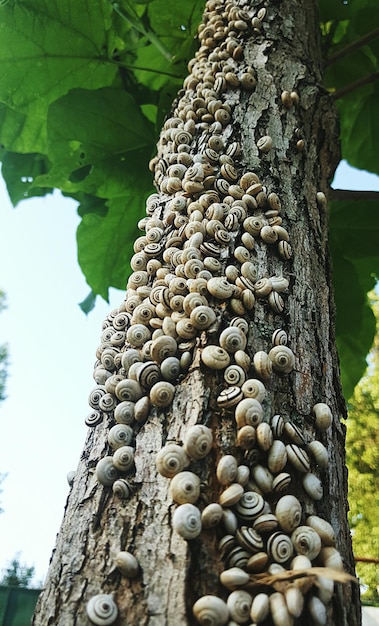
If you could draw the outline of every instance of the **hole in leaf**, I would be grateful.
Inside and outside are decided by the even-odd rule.
[[[75,170],[70,174],[69,179],[70,182],[75,183],[83,181],[89,174],[91,171],[92,167],[93,166],[89,164],[87,165]]]

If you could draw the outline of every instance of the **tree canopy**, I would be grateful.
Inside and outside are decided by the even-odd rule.
[[[0,584],[2,585],[22,587],[27,588],[32,586],[32,583],[35,572],[34,566],[28,566],[25,564],[21,563],[19,552],[13,557],[2,571],[2,575],[0,579]]]
[[[105,0],[82,1],[66,0],[5,0],[0,7],[0,65],[0,155],[3,175],[13,204],[30,197],[50,193],[54,187],[78,201],[81,220],[77,233],[78,259],[91,291],[82,304],[84,311],[90,310],[98,294],[107,300],[109,287],[124,288],[129,269],[129,263],[138,220],[144,213],[144,200],[153,188],[147,164],[154,154],[158,132],[185,75],[187,62],[197,45],[194,38],[204,5],[203,0],[149,0],[112,2]],[[375,139],[378,135],[378,111],[379,29],[372,30],[372,25],[378,23],[379,11],[376,0],[361,0],[355,2],[319,0],[322,46],[326,65],[325,88],[337,101],[340,113],[342,156],[356,167],[379,173]],[[367,291],[373,287],[379,264],[376,232],[379,218],[378,196],[335,192],[330,195],[330,241],[334,262],[334,280],[337,309],[344,313],[337,318],[337,332],[345,397],[350,396],[365,367],[365,358],[374,337],[375,321],[367,300]]]

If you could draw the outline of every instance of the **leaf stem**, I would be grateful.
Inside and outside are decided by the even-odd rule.
[[[379,191],[360,191],[340,189],[331,189],[329,193],[331,202],[332,201],[379,201]]]
[[[112,5],[113,10],[125,21],[127,22],[141,34],[145,36],[156,48],[164,58],[170,62],[173,60],[173,56],[163,45],[159,39],[156,34],[149,30],[145,29],[141,21],[129,14],[124,13],[120,8],[117,2],[113,2]]]
[[[326,66],[328,66],[347,56],[356,50],[365,45],[369,42],[379,37],[379,28],[377,28],[362,37],[354,42],[348,45],[338,52],[334,53],[328,58],[326,62]]]
[[[373,83],[379,79],[379,72],[375,72],[343,87],[335,92],[331,92],[331,96],[336,100],[337,100],[352,92],[361,87],[367,84]]]

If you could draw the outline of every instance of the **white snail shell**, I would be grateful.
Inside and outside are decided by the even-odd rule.
[[[111,595],[105,594],[99,594],[92,597],[87,603],[86,609],[88,617],[92,623],[98,626],[108,626],[112,624],[116,621],[118,614],[118,608]]]
[[[108,434],[108,442],[114,451],[115,450],[122,446],[130,444],[132,440],[133,436],[133,430],[130,426],[123,424],[117,424],[111,428]]]
[[[257,427],[256,432],[256,436],[258,445],[262,450],[267,452],[271,448],[273,441],[273,436],[272,431],[270,425],[266,422],[261,422]]]
[[[119,402],[114,411],[115,421],[120,424],[124,424],[129,425],[133,423],[135,414],[135,403],[130,401]]]
[[[226,508],[223,508],[223,515],[222,519],[224,527],[227,533],[231,535],[234,535],[238,527],[238,521],[237,517],[234,512],[230,509]]]
[[[75,471],[71,471],[67,473],[67,481],[70,487],[73,485],[76,473]]]
[[[244,492],[244,488],[240,484],[236,483],[232,483],[227,489],[221,493],[219,500],[220,505],[223,507],[227,507],[235,505],[239,501],[241,497]]]
[[[295,550],[297,553],[305,556],[311,560],[311,561],[317,557],[321,549],[321,540],[317,532],[312,528],[308,526],[298,526],[291,535],[291,539]]]
[[[114,495],[124,500],[129,499],[132,495],[132,488],[130,484],[126,479],[122,478],[115,480],[112,487],[112,492],[113,490]]]
[[[174,512],[172,520],[173,529],[182,537],[187,540],[193,539],[200,535],[202,527],[200,510],[196,506],[190,503],[186,503],[179,506]]]
[[[274,439],[268,453],[268,467],[271,472],[275,474],[280,472],[285,467],[287,460],[287,454],[286,450],[285,445],[280,439]]]
[[[270,597],[269,602],[270,606],[270,610],[273,622],[275,626],[293,626],[294,621],[292,616],[289,614],[285,600],[283,594],[279,592],[274,592]]]
[[[134,448],[131,446],[121,446],[116,449],[113,456],[113,463],[116,468],[121,471],[124,472],[128,471],[133,465],[134,461]]]
[[[230,364],[230,357],[227,351],[219,346],[213,345],[209,345],[204,348],[201,354],[201,359],[204,364],[211,369],[219,370],[224,369]]]
[[[121,551],[116,554],[115,560],[115,564],[118,569],[124,576],[129,577],[134,577],[138,575],[139,569],[139,565],[137,559],[129,552],[125,551]]]
[[[322,432],[326,431],[330,425],[332,420],[332,414],[330,409],[328,405],[324,403],[318,403],[313,406],[313,412],[315,416],[315,425],[318,430]]]
[[[294,617],[299,617],[302,612],[304,604],[304,597],[302,592],[299,587],[294,584],[290,584],[285,591],[285,598],[288,610],[290,614]]]
[[[288,459],[295,469],[300,472],[304,473],[309,472],[310,468],[310,463],[309,458],[305,450],[299,447],[295,444],[287,444],[286,447],[287,455]]]
[[[302,482],[304,489],[310,498],[317,501],[322,499],[323,495],[323,487],[321,482],[319,478],[314,474],[309,472],[303,475]]]
[[[195,473],[188,471],[181,471],[173,476],[170,485],[170,493],[173,500],[179,504],[189,503],[194,504],[198,499],[200,495],[200,478]]]
[[[174,397],[175,392],[175,388],[172,384],[167,381],[159,381],[153,385],[153,386],[150,390],[150,400],[153,405],[163,408],[168,407],[171,403]]]
[[[198,460],[204,458],[211,450],[213,443],[213,434],[211,429],[201,424],[197,424],[187,429],[184,439],[183,446],[185,451],[190,458]]]
[[[323,546],[334,546],[335,542],[335,534],[333,528],[330,523],[323,519],[315,515],[312,515],[306,518],[305,525],[309,526],[315,530],[318,534],[322,542]]]
[[[219,524],[223,517],[223,510],[221,506],[217,503],[211,503],[206,506],[202,512],[201,517],[202,523],[202,527],[208,529],[213,528]]]
[[[96,471],[95,469],[96,476],[99,482],[105,486],[111,486],[118,477],[119,473],[118,469],[114,465],[112,456],[106,456],[99,460],[96,466]]]
[[[229,326],[228,328],[224,329],[221,333],[219,338],[220,346],[228,352],[230,353],[234,353],[238,350],[244,350],[246,346],[247,340],[245,333],[238,327],[234,326]]]
[[[227,600],[227,604],[230,613],[230,617],[234,620],[239,624],[247,623],[249,621],[251,605],[252,605],[252,598],[251,594],[246,591],[241,589],[236,590],[231,592]]]
[[[198,599],[193,606],[193,613],[196,619],[201,626],[223,626],[228,622],[229,616],[229,609],[226,603],[222,599],[212,595],[206,595]]]
[[[286,532],[292,532],[296,527],[300,525],[302,513],[302,508],[299,500],[292,495],[285,495],[278,500],[275,510],[275,515],[281,528]]]
[[[328,452],[326,448],[320,441],[314,440],[308,444],[307,448],[311,453],[316,462],[321,468],[325,469],[328,465]]]
[[[339,552],[335,547],[326,546],[321,548],[320,554],[319,556],[320,560],[325,567],[328,567],[343,571],[343,563],[342,558]]]
[[[307,607],[312,619],[315,626],[325,626],[327,622],[327,617],[326,608],[322,601],[316,596],[310,596],[312,597],[308,600]]]
[[[217,466],[216,473],[217,478],[221,485],[228,485],[232,483],[236,480],[238,467],[236,458],[231,455],[224,455],[220,460]]]
[[[240,587],[245,585],[249,580],[249,574],[242,569],[237,567],[233,567],[223,571],[220,575],[220,581],[224,586],[230,590],[234,590]]]
[[[156,459],[156,466],[159,473],[167,478],[171,478],[188,466],[190,461],[183,447],[176,444],[168,444],[162,448],[157,454]]]
[[[266,380],[270,377],[273,369],[272,362],[269,356],[265,351],[259,351],[254,354],[253,361],[256,372],[260,377]]]
[[[289,374],[293,369],[295,365],[295,356],[290,348],[285,345],[279,345],[275,346],[270,350],[268,355],[272,362],[272,366],[275,371],[280,373]]]
[[[269,493],[272,491],[273,477],[270,471],[264,465],[256,464],[252,469],[251,473],[254,480],[259,489],[264,493]]]
[[[252,398],[245,398],[240,401],[236,408],[235,413],[235,419],[238,427],[241,427],[245,425],[257,426],[262,420],[263,416],[263,412],[262,405],[256,399]]]
[[[243,393],[245,398],[253,398],[257,400],[260,404],[264,399],[266,395],[266,390],[264,384],[260,380],[256,379],[248,379],[243,383],[242,388]]]
[[[270,611],[269,600],[269,596],[265,593],[258,593],[254,598],[251,607],[250,616],[253,622],[259,623],[265,620],[268,616]]]

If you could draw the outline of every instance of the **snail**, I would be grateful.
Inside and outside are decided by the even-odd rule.
[[[235,481],[237,477],[237,472],[238,468],[237,461],[235,457],[231,455],[224,455],[218,463],[216,470],[216,475],[218,480],[221,484],[225,486],[229,485]]]
[[[113,464],[119,471],[126,472],[133,466],[134,460],[134,448],[128,445],[124,445],[117,448],[114,453],[113,457]]]
[[[227,604],[222,599],[212,595],[205,595],[198,599],[193,606],[193,613],[196,619],[201,626],[223,626],[228,622],[230,613]]]
[[[200,495],[200,478],[195,473],[188,471],[182,471],[175,474],[172,478],[170,485],[170,494],[174,501],[179,504],[183,504],[188,502],[194,504],[198,499]]]
[[[112,624],[116,621],[118,614],[118,608],[111,594],[99,594],[94,596],[87,602],[86,609],[87,615],[90,621],[97,626],[108,626]]]
[[[302,508],[298,499],[292,495],[285,495],[280,498],[277,503],[275,509],[275,515],[283,531],[288,532],[292,532],[296,527],[300,525],[302,514]]]
[[[121,551],[116,554],[115,560],[115,564],[117,568],[124,576],[132,578],[138,575],[139,569],[139,565],[137,559],[129,552],[125,551]]]
[[[199,509],[191,503],[184,503],[177,507],[172,518],[172,525],[174,530],[184,539],[189,540],[196,538],[200,534],[202,526],[201,519],[201,515]]]
[[[167,478],[171,478],[188,466],[190,461],[188,456],[183,447],[176,444],[168,444],[162,448],[157,454],[156,459],[156,466],[159,473]]]
[[[249,621],[251,605],[252,605],[252,597],[250,593],[246,591],[241,589],[236,590],[231,592],[227,600],[227,605],[229,609],[230,617],[234,620],[239,624],[247,623]]]
[[[203,459],[211,450],[213,443],[213,435],[211,429],[201,424],[196,424],[188,429],[186,432],[183,443],[184,450],[189,457],[196,460]]]
[[[117,424],[111,428],[108,434],[108,442],[114,450],[122,446],[130,444],[132,440],[133,436],[133,430],[130,426],[123,424]]]
[[[106,456],[101,459],[97,463],[95,472],[98,480],[102,485],[107,486],[111,486],[118,477],[119,476],[119,472],[113,462],[113,456]]]
[[[299,554],[306,556],[311,561],[317,557],[321,549],[321,540],[317,532],[312,528],[308,526],[299,526],[291,533],[291,540],[295,550]]]
[[[221,522],[223,515],[223,510],[221,506],[217,503],[211,503],[204,508],[201,514],[202,527],[206,529],[210,529],[215,527]]]
[[[155,383],[150,390],[150,394],[149,395],[151,403],[155,406],[159,407],[164,408],[168,407],[171,403],[173,399],[175,391],[175,387],[170,382],[166,381],[160,381]]]

